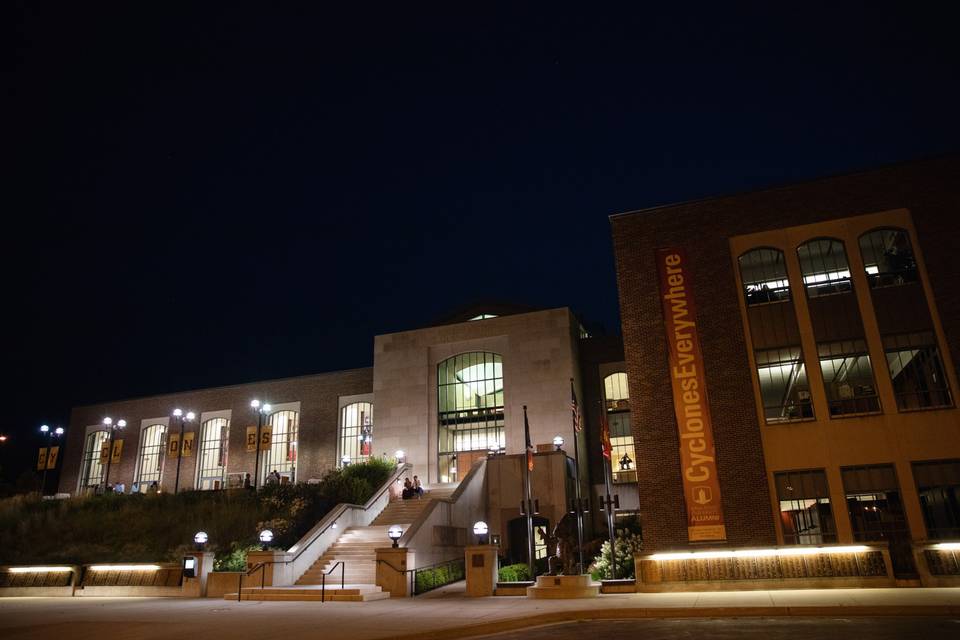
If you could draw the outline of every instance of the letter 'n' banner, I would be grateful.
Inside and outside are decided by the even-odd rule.
[[[660,290],[669,352],[669,364],[675,412],[679,434],[681,469],[688,520],[688,538],[690,542],[724,540],[726,536],[717,471],[713,434],[699,338],[697,329],[692,277],[685,251],[680,248],[665,248],[656,251]]]

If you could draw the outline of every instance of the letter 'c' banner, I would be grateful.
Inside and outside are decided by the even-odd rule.
[[[690,542],[726,540],[726,536],[717,471],[713,434],[700,345],[696,322],[696,308],[694,303],[692,277],[684,250],[680,248],[665,248],[656,251],[660,290],[669,352],[669,365],[675,412],[679,433],[681,469],[688,520],[688,538]]]

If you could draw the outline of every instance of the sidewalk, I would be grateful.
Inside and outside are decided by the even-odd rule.
[[[400,639],[415,640],[439,637],[460,638],[578,619],[616,619],[678,617],[943,615],[960,617],[960,589],[854,589],[607,595],[587,600],[528,600],[523,597],[465,598],[463,582],[414,599],[393,599],[362,603],[338,602],[241,602],[205,599],[147,598],[29,598],[0,600],[0,637],[26,640],[128,638],[142,640],[201,637],[205,640],[251,638],[312,638],[366,640]]]

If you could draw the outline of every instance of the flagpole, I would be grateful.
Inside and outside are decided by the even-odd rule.
[[[605,457],[604,470],[604,475],[606,495],[606,511],[608,532],[611,548],[611,579],[616,579],[616,553],[615,546],[614,509],[614,501],[611,495],[611,483],[610,478],[612,474],[612,457]]]
[[[527,419],[527,406],[523,405],[524,417],[524,423],[526,442],[526,454],[523,461],[524,471],[525,495],[524,505],[525,505],[526,518],[528,542],[528,566],[531,579],[535,577],[534,563],[535,553],[535,542],[533,536],[533,506],[531,486],[531,475],[530,462],[532,453],[529,432],[529,427]]]
[[[576,487],[575,494],[576,500],[575,511],[577,522],[578,555],[579,563],[579,574],[584,573],[583,544],[583,528],[581,486],[579,470],[579,441],[577,425],[577,413],[579,410],[573,385],[574,383],[573,378],[570,378],[572,400],[575,404],[572,408],[573,418],[573,430],[575,478]]]

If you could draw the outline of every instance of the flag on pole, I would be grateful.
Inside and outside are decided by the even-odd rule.
[[[527,415],[526,407],[524,404],[524,425],[525,433],[526,455],[528,471],[532,471],[534,466],[534,449],[531,442],[529,425]]]
[[[608,413],[601,407],[600,428],[600,437],[602,449],[602,454],[606,459],[611,459],[612,447],[610,436],[610,431],[606,413]]]
[[[582,423],[581,416],[572,378],[570,379],[571,391],[571,404],[573,424],[576,433],[582,431]]]

